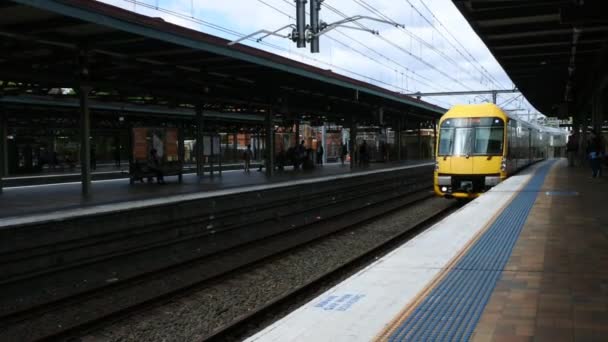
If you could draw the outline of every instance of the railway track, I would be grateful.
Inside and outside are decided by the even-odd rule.
[[[0,334],[12,340],[34,340],[48,338],[61,338],[70,336],[77,331],[84,331],[92,327],[115,319],[198,287],[203,283],[281,252],[353,225],[395,209],[421,200],[430,196],[423,183],[407,190],[387,192],[387,186],[355,190],[341,201],[334,201],[334,214],[325,219],[319,216],[305,224],[293,229],[274,234],[197,258],[175,262],[167,266],[140,273],[130,277],[107,278],[105,284],[80,290],[77,285],[88,280],[81,278],[72,278],[75,290],[71,293],[60,296],[56,299],[15,308],[12,313],[8,307],[0,318]],[[85,268],[94,268],[100,265],[107,266],[110,259],[113,263],[129,261],[129,253],[124,253],[83,264],[71,265],[59,271],[64,273]],[[4,285],[25,284],[26,277],[21,276],[0,283],[0,291]],[[311,211],[322,212],[323,208],[308,208],[291,216],[309,216]],[[30,277],[34,278],[53,274],[49,273],[33,273]],[[147,249],[140,247],[130,253],[142,253]],[[159,248],[156,244],[150,248]],[[173,244],[167,243],[164,248]],[[386,196],[379,196],[382,192]]]
[[[277,317],[288,313],[290,309],[298,306],[315,297],[322,291],[326,289],[399,246],[413,235],[452,212],[456,208],[462,205],[455,201],[450,207],[438,210],[409,226],[400,233],[394,235],[364,251],[341,265],[322,274],[306,283],[254,310],[225,325],[206,336],[202,340],[207,342],[224,341],[239,341],[263,327],[272,323]]]

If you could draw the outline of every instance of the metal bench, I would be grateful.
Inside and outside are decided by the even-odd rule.
[[[137,179],[143,183],[143,179],[147,178],[150,183],[153,177],[157,177],[157,173],[149,167],[147,161],[136,161],[130,164],[129,172],[130,178],[130,184],[134,184]],[[170,176],[178,176],[178,181],[182,183],[183,165],[181,162],[174,161],[172,162],[165,162],[161,164],[161,170],[163,177]]]

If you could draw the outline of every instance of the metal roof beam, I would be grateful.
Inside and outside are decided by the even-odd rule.
[[[571,38],[570,41],[555,42],[535,43],[521,44],[503,45],[494,47],[493,50],[498,51],[504,50],[521,49],[532,48],[555,47],[563,46],[566,47],[571,47],[572,43]],[[594,40],[580,40],[576,45],[597,44],[601,44],[605,43],[605,40],[592,39]]]
[[[492,94],[515,93],[521,92],[516,88],[514,89],[488,90],[472,91],[458,91],[440,92],[436,92],[422,93],[420,92],[408,94],[405,95],[412,96],[442,96],[465,95],[473,95]]]
[[[560,17],[559,13],[549,14],[533,16],[517,17],[504,18],[484,20],[477,20],[477,26],[481,28],[491,27],[506,26],[510,26],[526,24],[535,24],[539,23],[552,22],[559,23]]]
[[[587,1],[581,6],[575,6],[571,5],[560,9],[561,22],[564,23],[576,25],[587,25],[593,23],[599,23],[608,24],[608,16],[606,12],[604,1],[600,4],[598,1],[592,2]]]
[[[527,0],[489,0],[483,1],[473,0],[469,0],[470,6],[475,12],[494,11],[514,9],[544,8],[548,6],[554,6],[562,4],[566,4],[570,2],[570,0],[537,0],[533,1]],[[463,1],[467,0],[460,0]]]
[[[501,56],[501,59],[511,59],[524,58],[537,57],[544,58],[554,56],[559,56],[570,55],[572,51],[569,50],[562,52],[540,53],[530,54],[509,55],[505,55]],[[589,54],[598,52],[601,49],[592,49],[588,50],[577,50],[576,55],[582,54]]]
[[[564,35],[573,33],[573,28],[561,28],[559,29],[535,30],[531,31],[515,32],[510,32],[490,34],[485,35],[486,40],[495,40],[517,38],[524,38],[545,36],[554,35]],[[608,31],[608,25],[604,26],[601,26],[582,28],[582,33],[601,32]]]

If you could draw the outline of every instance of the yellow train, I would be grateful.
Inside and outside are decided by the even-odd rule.
[[[526,122],[510,116],[494,104],[477,104],[473,105],[457,105],[452,108],[440,119],[436,150],[436,165],[434,175],[434,190],[437,195],[448,198],[474,198],[496,185],[518,170],[540,160],[553,156],[556,150],[561,148],[566,144],[567,132],[558,129],[540,126]]]

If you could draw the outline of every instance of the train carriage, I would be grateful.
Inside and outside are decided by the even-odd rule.
[[[458,105],[449,110],[440,120],[438,141],[436,148],[436,166],[434,176],[434,190],[437,195],[449,198],[473,198],[488,190],[519,170],[533,163],[555,155],[553,150],[565,146],[566,132],[556,129],[535,125],[510,116],[494,104],[477,104],[475,105]]]

